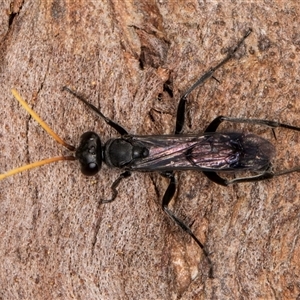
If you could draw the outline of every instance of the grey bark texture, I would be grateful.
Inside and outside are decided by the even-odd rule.
[[[219,81],[209,80],[189,97],[185,132],[201,133],[210,121],[218,115],[248,118],[267,118],[300,126],[299,120],[300,40],[299,24],[300,4],[295,1],[173,1],[99,1],[37,0],[11,1],[0,2],[0,139],[0,173],[35,160],[69,153],[54,142],[20,106],[10,93],[14,86],[41,117],[66,141],[76,145],[82,132],[93,130],[98,132],[104,141],[117,136],[114,131],[70,95],[62,91],[62,86],[68,85],[83,94],[107,116],[122,124],[131,134],[165,134],[174,132],[176,106],[181,94],[205,71],[220,61],[250,27],[254,30],[234,58],[214,75]],[[109,198],[111,185],[121,172],[104,168],[96,177],[88,178],[82,175],[76,162],[61,162],[10,177],[0,182],[0,299],[225,299],[296,299],[300,293],[300,230],[299,173],[264,182],[242,184],[225,188],[214,184],[198,172],[176,173],[179,185],[172,209],[186,222],[205,245],[213,263],[214,279],[208,278],[208,266],[202,252],[195,243],[166,217],[159,206],[168,181],[157,174],[135,174],[120,185],[118,198],[112,204],[98,205],[99,198]],[[277,146],[275,170],[299,165],[299,134],[285,130],[276,130],[277,141],[269,128],[224,124],[222,130],[251,130],[271,140]]]

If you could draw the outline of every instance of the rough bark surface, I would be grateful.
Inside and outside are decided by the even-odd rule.
[[[81,133],[90,130],[98,131],[104,142],[117,134],[70,95],[60,89],[67,84],[83,94],[106,115],[123,125],[131,134],[164,134],[173,132],[177,104],[181,94],[206,70],[221,60],[250,26],[253,32],[235,58],[215,74],[217,80],[210,80],[191,95],[189,99],[185,132],[201,132],[214,117],[221,115],[250,118],[268,118],[300,126],[299,115],[300,34],[299,29],[300,4],[295,1],[216,1],[118,1],[99,1],[37,0],[9,1],[0,2],[0,138],[0,173],[23,164],[67,152],[55,143],[18,104],[9,91],[14,86],[49,125],[70,143],[77,144]],[[120,172],[105,168],[94,178],[82,176],[76,162],[62,162],[17,175],[0,182],[0,299],[259,299],[296,299],[300,293],[300,230],[299,173],[264,182],[244,184],[225,188],[212,183],[199,172],[183,172],[177,174],[179,185],[173,210],[189,224],[206,247],[213,263],[214,279],[209,279],[207,262],[198,246],[165,216],[160,207],[161,199],[168,182],[157,174],[135,174],[120,185],[118,197],[114,203],[98,206],[99,199],[110,197],[110,186]],[[299,165],[299,134],[285,130],[276,130],[277,141],[269,128],[225,125],[221,128],[253,131],[273,141],[278,148],[274,168],[281,169]]]

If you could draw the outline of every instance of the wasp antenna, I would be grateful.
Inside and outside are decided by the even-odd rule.
[[[4,179],[8,177],[24,171],[38,167],[58,161],[70,160],[74,160],[77,159],[73,156],[65,156],[67,157],[62,156],[60,157],[54,157],[46,159],[29,164],[23,166],[18,168],[13,169],[4,174],[0,174],[0,180]]]
[[[37,115],[37,113],[32,110],[26,102],[19,94],[15,89],[11,89],[13,95],[23,107],[33,118],[33,119],[37,121],[43,129],[59,143],[71,151],[75,151],[75,147],[67,143],[63,140]],[[73,156],[63,156],[59,157],[54,157],[46,159],[29,164],[23,166],[18,168],[13,169],[4,174],[0,174],[0,180],[4,179],[8,177],[26,170],[28,170],[48,164],[59,161],[69,160],[73,160],[77,159]]]
[[[13,95],[19,102],[23,107],[33,118],[33,119],[37,121],[43,129],[59,143],[71,151],[75,151],[75,147],[67,143],[56,134],[43,120],[39,117],[37,113],[32,110],[26,102],[27,101],[23,100],[19,93],[14,89],[11,90],[11,91]]]

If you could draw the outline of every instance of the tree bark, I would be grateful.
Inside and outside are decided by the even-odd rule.
[[[54,142],[19,105],[10,93],[11,87],[16,88],[42,118],[67,142],[77,146],[81,133],[92,130],[100,134],[103,142],[119,135],[62,88],[66,84],[81,93],[108,117],[123,125],[131,134],[169,134],[174,132],[176,109],[180,96],[207,70],[218,63],[250,27],[253,31],[233,59],[215,73],[216,80],[209,80],[189,96],[185,133],[199,133],[218,115],[245,118],[265,118],[299,126],[299,55],[300,45],[299,22],[300,4],[278,1],[233,1],[223,4],[216,1],[73,1],[53,0],[41,1],[26,0],[1,3],[0,83],[1,99],[0,134],[1,140],[0,173],[27,163],[68,152]],[[104,167],[97,176],[90,178],[81,175],[77,162],[59,162],[10,177],[0,182],[0,234],[0,299],[270,299],[296,299],[300,292],[299,231],[299,174],[295,173],[259,183],[246,183],[225,188],[212,183],[199,172],[177,172],[178,188],[172,210],[189,225],[208,250],[213,264],[214,279],[209,278],[207,260],[197,245],[165,216],[161,209],[161,200],[169,181],[158,174],[137,173],[120,183],[118,198],[112,203],[99,206],[99,199],[111,197],[110,186],[121,172]],[[276,140],[270,129],[253,126],[224,124],[221,130],[252,131],[272,141],[278,150],[273,168],[283,169],[299,165],[299,134],[284,129],[276,130]]]

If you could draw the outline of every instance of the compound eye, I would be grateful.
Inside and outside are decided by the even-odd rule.
[[[97,174],[101,168],[101,165],[100,168],[99,168],[98,164],[94,162],[91,162],[81,166],[81,171],[84,175],[88,176],[92,176]]]

